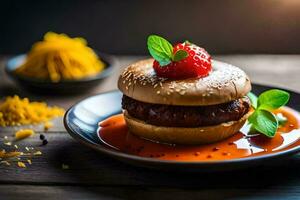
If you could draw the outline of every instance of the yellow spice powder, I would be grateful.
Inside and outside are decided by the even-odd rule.
[[[20,168],[26,168],[26,167],[25,163],[24,163],[20,161],[17,163]]]
[[[35,134],[34,130],[30,129],[22,129],[20,130],[15,133],[15,139],[18,140],[24,139],[31,136]]]
[[[65,111],[61,108],[56,106],[50,107],[44,102],[30,102],[28,98],[21,98],[16,95],[12,97],[7,97],[4,102],[0,103],[0,126],[7,126],[24,125],[35,124],[48,121],[56,117],[62,116]]]
[[[53,127],[53,123],[48,121],[44,123],[44,130],[47,131],[51,128]]]
[[[6,158],[18,157],[22,155],[22,152],[13,151],[9,152],[6,152],[3,148],[0,152],[0,157],[1,159]]]

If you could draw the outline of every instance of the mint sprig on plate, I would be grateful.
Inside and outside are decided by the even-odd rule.
[[[155,35],[151,35],[148,37],[147,44],[149,52],[154,59],[159,62],[160,66],[165,66],[169,64],[173,61],[177,62],[184,59],[184,58],[188,57],[188,52],[184,50],[179,50],[174,53],[172,44],[165,39],[159,36]]]
[[[251,125],[251,128],[267,136],[268,137],[274,137],[278,128],[279,124],[282,123],[281,119],[277,116],[272,113],[272,111],[281,107],[285,105],[289,100],[290,96],[288,92],[282,90],[276,89],[272,89],[267,91],[266,91],[259,95],[259,97],[250,92],[247,96],[249,97],[254,111],[248,119],[248,121]]]

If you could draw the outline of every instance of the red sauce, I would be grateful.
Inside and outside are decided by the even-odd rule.
[[[113,116],[105,120],[100,123],[99,136],[102,141],[108,146],[125,153],[136,155],[143,157],[149,157],[163,160],[186,161],[210,161],[223,160],[255,156],[281,151],[300,145],[300,132],[299,128],[300,120],[300,114],[297,112],[289,108],[286,108],[275,111],[274,113],[280,113],[288,119],[285,125],[279,128],[275,138],[268,138],[262,135],[252,136],[248,135],[249,126],[245,125],[238,133],[231,137],[222,141],[212,144],[188,146],[180,145],[171,145],[158,143],[137,137],[129,132],[122,114]]]

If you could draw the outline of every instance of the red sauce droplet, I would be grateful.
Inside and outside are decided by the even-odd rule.
[[[196,153],[193,155],[198,156],[200,155],[200,152],[194,152]]]
[[[229,138],[219,142],[212,144],[188,146],[180,145],[174,145],[162,144],[143,139],[140,138],[128,132],[126,124],[122,114],[113,116],[100,123],[99,137],[106,145],[125,153],[136,155],[143,157],[147,157],[164,160],[189,161],[221,160],[225,160],[262,155],[285,150],[300,145],[300,132],[299,128],[300,120],[300,116],[298,112],[288,108],[285,108],[275,111],[275,113],[282,113],[287,119],[287,123],[283,126],[279,128],[275,137],[271,139],[262,135],[250,136],[247,135],[249,128],[247,125],[242,128],[240,132]]]
[[[217,151],[221,148],[216,147],[215,148],[214,146],[213,151]]]
[[[226,152],[221,153],[225,156],[227,156],[231,154],[227,152]]]

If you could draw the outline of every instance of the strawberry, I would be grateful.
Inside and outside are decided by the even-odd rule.
[[[152,36],[154,35],[148,37],[148,48],[150,53],[154,58],[153,68],[158,76],[173,79],[199,78],[202,77],[207,76],[212,69],[211,62],[211,56],[202,48],[188,42],[180,43],[173,47],[168,41],[158,36]]]

